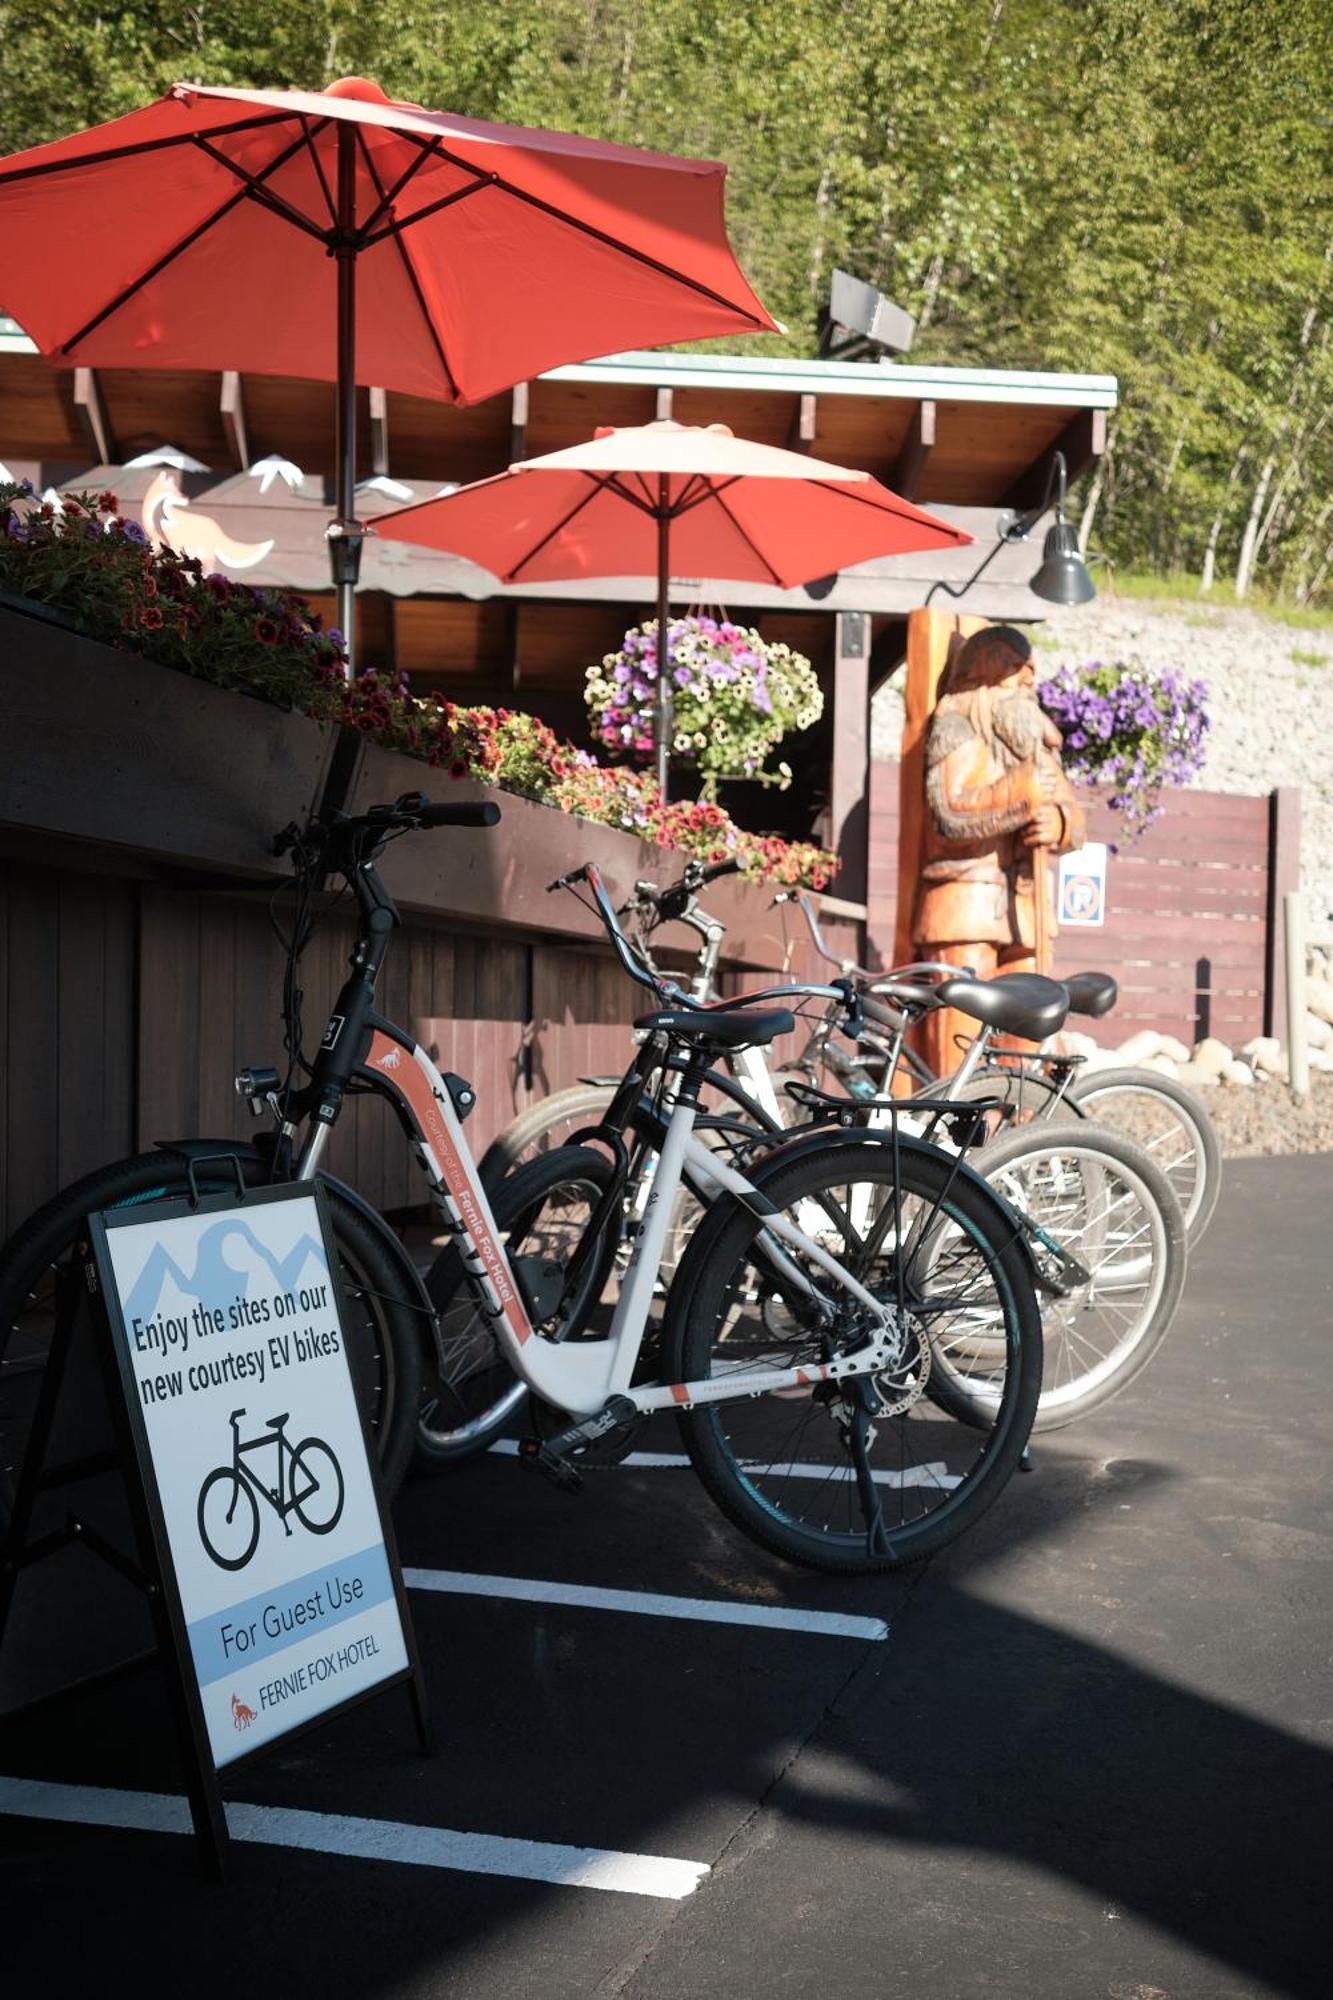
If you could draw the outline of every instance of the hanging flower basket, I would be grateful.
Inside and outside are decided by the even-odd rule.
[[[765,770],[766,761],[788,734],[810,727],[823,712],[823,696],[811,662],[788,646],[764,641],[756,631],[708,615],[691,615],[669,622],[670,655],[674,705],[673,756],[696,767],[701,779],[701,795],[712,800],[722,779],[750,779],[785,789],[793,776],[787,763]],[[657,622],[653,620],[629,631],[620,649],[589,670],[584,691],[594,735],[601,744],[625,754],[646,758],[652,754],[657,671]]]
[[[1067,774],[1076,781],[1110,788],[1109,806],[1120,814],[1127,838],[1136,840],[1161,813],[1161,793],[1166,785],[1183,785],[1203,767],[1209,721],[1206,683],[1133,661],[1065,668],[1037,688],[1041,705],[1059,726],[1063,737],[1062,761]]]

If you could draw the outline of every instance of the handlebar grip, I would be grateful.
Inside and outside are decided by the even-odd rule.
[[[703,870],[701,879],[703,883],[712,882],[727,875],[740,872],[741,862],[734,857],[730,857],[722,861],[707,865]]]
[[[419,824],[424,827],[489,828],[499,823],[502,817],[500,807],[489,800],[454,804],[429,803],[419,812]]]

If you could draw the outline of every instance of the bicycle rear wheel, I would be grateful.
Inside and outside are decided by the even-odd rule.
[[[1142,1147],[1170,1182],[1183,1213],[1191,1246],[1197,1245],[1209,1225],[1220,1194],[1222,1170],[1220,1149],[1211,1119],[1197,1095],[1173,1079],[1150,1069],[1123,1068],[1088,1071],[1076,1080],[1069,1093],[1077,1111],[1125,1134]]]
[[[158,1150],[106,1166],[61,1191],[22,1225],[0,1252],[0,1513],[7,1511],[54,1325],[58,1276],[84,1238],[89,1213],[185,1195],[190,1187],[183,1159]],[[348,1316],[348,1355],[359,1400],[376,1441],[384,1490],[392,1498],[402,1480],[410,1455],[421,1377],[422,1311],[405,1293],[401,1275],[370,1226],[336,1187],[326,1185]],[[64,1415],[83,1434],[100,1435],[100,1387],[77,1376],[65,1402],[85,1401],[90,1409]],[[195,1182],[204,1192],[221,1192],[236,1185],[229,1160],[196,1163]]]
[[[480,1160],[479,1174],[486,1191],[492,1198],[502,1182],[514,1169],[568,1142],[576,1131],[600,1124],[612,1102],[617,1086],[579,1083],[558,1091],[523,1110],[491,1143]]]
[[[703,1484],[732,1523],[761,1544],[797,1564],[844,1573],[895,1569],[934,1554],[977,1522],[1006,1484],[1026,1443],[1040,1388],[1042,1330],[1032,1275],[1009,1212],[969,1170],[935,1148],[904,1140],[899,1150],[901,1179],[895,1179],[893,1148],[829,1134],[826,1146],[751,1176],[766,1199],[833,1254],[876,1298],[899,1307],[902,1350],[894,1368],[872,1379],[881,1411],[871,1415],[867,1459],[884,1535],[876,1547],[852,1452],[853,1384],[818,1383],[699,1407],[680,1416],[686,1449]],[[820,1364],[863,1343],[866,1311],[805,1254],[787,1250],[830,1310],[823,1326],[774,1261],[760,1217],[736,1201],[719,1202],[683,1260],[667,1307],[662,1379],[682,1383],[752,1370]],[[956,1375],[982,1370],[990,1400],[982,1433],[929,1398],[930,1376],[979,1313],[998,1333],[997,1345],[978,1364],[957,1353],[949,1364]]]
[[[1023,1218],[1036,1259],[1058,1291],[1041,1299],[1044,1342],[1043,1386],[1033,1428],[1037,1433],[1060,1428],[1106,1403],[1132,1381],[1147,1364],[1171,1325],[1182,1295],[1188,1259],[1184,1220],[1170,1185],[1146,1154],[1123,1134],[1082,1119],[1038,1122],[993,1143],[975,1155],[975,1166]],[[975,1365],[998,1348],[1000,1329],[977,1314],[961,1350],[972,1366],[965,1377],[944,1365],[934,1377],[933,1392],[965,1416],[969,1405],[983,1423],[990,1418],[991,1391]],[[1087,1275],[1081,1280],[1062,1257],[1069,1257]]]

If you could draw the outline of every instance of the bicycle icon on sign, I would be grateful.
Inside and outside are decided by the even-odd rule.
[[[257,1437],[242,1441],[240,1429],[244,1408],[231,1413],[232,1460],[208,1473],[199,1492],[197,1515],[200,1538],[211,1560],[226,1571],[242,1570],[252,1559],[260,1536],[260,1498],[277,1513],[287,1535],[292,1533],[289,1517],[292,1513],[311,1534],[330,1534],[341,1516],[345,1495],[342,1471],[330,1446],[314,1435],[293,1446],[285,1434],[288,1412],[267,1420],[269,1428]],[[274,1484],[264,1483],[246,1461],[248,1455],[275,1449]]]

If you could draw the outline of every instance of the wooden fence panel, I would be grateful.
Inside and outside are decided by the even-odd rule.
[[[1110,1047],[1140,1029],[1153,1029],[1190,1042],[1210,1032],[1235,1045],[1264,1030],[1269,968],[1271,806],[1269,798],[1185,791],[1172,794],[1163,815],[1144,837],[1109,857],[1106,925],[1061,931],[1054,953],[1057,975],[1093,966],[1113,973],[1121,984],[1118,1008],[1101,1022],[1076,1024]],[[870,793],[869,963],[889,963],[896,924],[898,836],[898,764],[882,759],[872,767]],[[1120,823],[1100,797],[1086,797],[1089,839],[1116,844]]]

